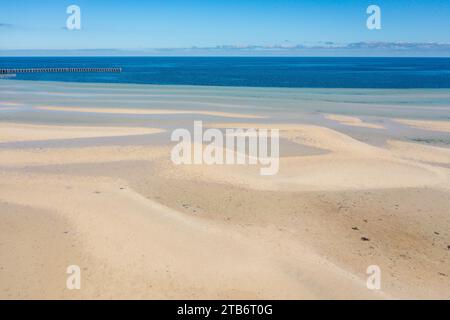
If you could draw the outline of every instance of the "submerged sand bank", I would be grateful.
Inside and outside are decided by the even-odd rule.
[[[364,122],[360,118],[348,116],[338,115],[328,114],[324,116],[327,119],[339,122],[339,123],[350,126],[362,127],[366,128],[377,129],[384,129],[384,126],[376,124]]]
[[[34,108],[40,110],[55,111],[70,112],[93,113],[120,114],[148,115],[180,115],[186,114],[201,115],[222,117],[229,118],[257,119],[266,118],[265,116],[253,115],[241,113],[235,113],[215,111],[193,110],[181,110],[159,109],[142,109],[120,108],[93,108],[65,107],[43,106],[39,106]]]
[[[425,130],[438,131],[446,132],[450,132],[450,121],[428,121],[420,120],[398,119],[394,119],[396,122],[407,125],[417,128]]]
[[[164,130],[152,128],[111,127],[104,127],[69,126],[41,125],[8,123],[0,123],[0,142],[36,141],[51,140],[85,138],[104,137],[110,137],[151,134],[164,132]]]

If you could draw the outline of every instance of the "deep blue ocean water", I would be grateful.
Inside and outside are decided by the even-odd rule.
[[[19,57],[0,57],[0,68],[76,67],[121,67],[124,71],[119,74],[18,74],[16,79],[79,82],[190,85],[253,87],[349,88],[450,88],[450,58],[371,58],[279,57]]]

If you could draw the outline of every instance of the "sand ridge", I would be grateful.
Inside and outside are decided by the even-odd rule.
[[[83,126],[68,126],[46,125],[42,125],[18,123],[0,123],[0,142],[37,141],[49,140],[70,139],[83,138],[108,137],[138,135],[152,134],[164,132],[162,129],[150,128],[120,127]]]
[[[427,130],[445,132],[450,132],[450,121],[429,121],[421,120],[399,119],[393,119],[393,121],[420,129]]]
[[[38,106],[34,109],[53,111],[72,112],[93,113],[126,114],[149,115],[170,115],[189,114],[211,116],[223,117],[228,118],[240,118],[257,119],[266,118],[266,116],[254,115],[247,114],[241,113],[235,113],[216,111],[194,110],[184,110],[162,109],[143,109],[121,108],[92,108],[68,107],[46,106]]]
[[[402,141],[388,140],[388,147],[391,152],[397,156],[402,158],[426,162],[441,164],[450,164],[450,149],[440,147],[423,145],[423,144]]]
[[[312,125],[279,124],[215,123],[207,126],[219,128],[253,128],[280,129],[280,136],[296,143],[330,151],[328,154],[309,156],[281,157],[280,162],[280,170],[277,175],[266,177],[257,174],[257,169],[253,166],[183,166],[179,169],[168,169],[166,174],[175,176],[181,172],[187,177],[195,177],[204,181],[216,181],[220,183],[233,183],[260,190],[287,191],[285,190],[313,191],[350,190],[417,187],[446,187],[449,181],[448,170],[413,161],[400,157],[386,149],[369,145],[329,128]]]
[[[128,146],[99,146],[95,147],[63,148],[29,148],[20,150],[4,149],[0,149],[0,166],[5,167],[32,166],[57,165],[65,165],[75,163],[96,163],[120,161],[152,161],[158,158],[169,158],[170,151],[170,147]]]
[[[327,114],[323,117],[330,120],[336,121],[344,125],[351,126],[361,127],[375,129],[384,129],[384,126],[376,124],[364,122],[359,118],[350,116],[339,115],[333,114]]]

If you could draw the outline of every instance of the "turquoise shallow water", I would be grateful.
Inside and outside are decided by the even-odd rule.
[[[144,85],[130,84],[74,83],[59,82],[0,80],[0,122],[12,122],[83,125],[143,126],[164,128],[169,132],[175,128],[191,128],[194,120],[202,120],[206,122],[256,122],[279,123],[303,123],[323,125],[350,135],[360,140],[382,145],[388,139],[397,139],[424,142],[444,146],[450,146],[450,133],[420,130],[393,122],[390,118],[400,118],[438,120],[450,120],[450,89],[362,89],[264,88]],[[238,116],[231,118],[193,114],[173,115],[150,115],[134,114],[92,113],[40,110],[34,108],[40,106],[91,108],[173,109],[217,111],[263,115],[268,119],[243,119]],[[382,130],[347,126],[324,118],[326,113],[356,116],[367,122],[383,125],[386,129]],[[146,139],[134,139],[135,143],[147,143]],[[120,139],[105,139],[116,144]],[[168,135],[163,135],[162,141],[168,141]]]
[[[27,106],[49,105],[56,106],[126,108],[181,109],[212,110],[231,112],[270,113],[273,118],[278,119],[296,117],[314,113],[332,113],[365,116],[392,117],[419,119],[450,120],[450,89],[336,89],[298,88],[257,88],[235,87],[177,86],[122,84],[77,83],[0,80],[0,101],[21,103]],[[78,115],[71,114],[72,119]],[[89,117],[96,116],[90,113]]]

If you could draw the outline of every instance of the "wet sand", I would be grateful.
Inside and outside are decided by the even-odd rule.
[[[0,83],[8,103],[17,103],[19,111],[11,110],[0,115],[0,298],[65,299],[133,298],[142,299],[244,299],[341,299],[450,298],[450,152],[444,141],[450,140],[448,133],[427,130],[396,121],[368,103],[359,114],[328,117],[332,113],[300,108],[294,113],[287,97],[276,97],[280,112],[257,107],[259,99],[269,101],[271,93],[259,91],[261,98],[255,98],[255,91],[241,89],[199,88],[192,91],[183,88],[121,85],[101,86],[5,81]],[[226,128],[280,128],[281,144],[280,172],[273,176],[261,176],[257,165],[174,165],[170,159],[170,133],[175,128],[192,128],[192,120],[203,120],[205,127]],[[103,101],[105,89],[110,97],[116,94],[122,106],[129,100],[129,111],[113,114],[105,106],[103,112],[81,113],[77,110],[35,109],[43,105],[42,94],[58,108],[79,91],[80,101],[69,101],[83,109]],[[67,290],[66,267],[78,264],[82,271],[82,290]],[[366,269],[371,265],[379,265],[382,273],[381,290],[368,290]],[[204,112],[192,112],[202,109],[183,106],[183,99],[190,94],[205,103],[220,103],[228,107],[211,106]],[[168,89],[171,93],[166,99],[178,107],[172,112],[145,95],[164,95]],[[147,102],[134,113],[133,95]],[[104,143],[104,137],[121,137],[121,143]],[[348,100],[363,99],[360,92],[357,96],[343,90]],[[414,140],[431,138],[445,143],[419,143]],[[398,98],[408,99],[408,92],[397,92]],[[297,91],[279,90],[286,96],[295,95]],[[48,146],[43,143],[60,139],[59,144]],[[420,94],[430,100],[435,91]],[[309,96],[313,104],[321,104]],[[374,98],[367,92],[368,101]]]

